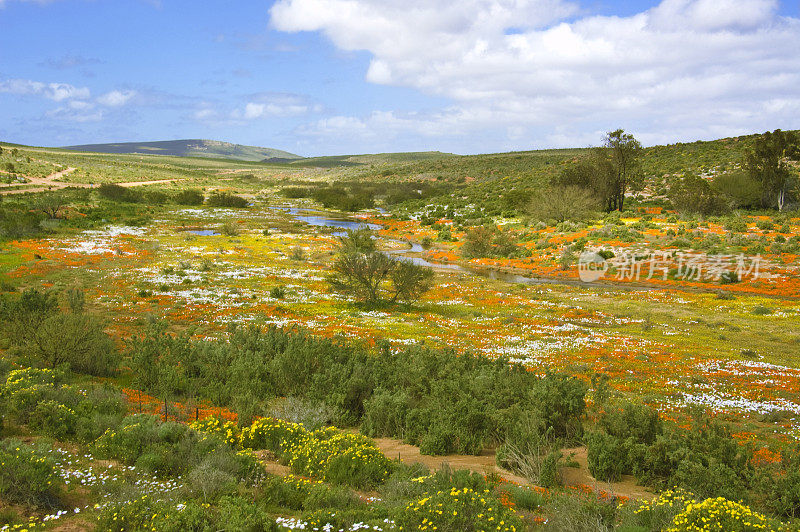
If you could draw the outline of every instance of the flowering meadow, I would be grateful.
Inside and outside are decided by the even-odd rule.
[[[578,222],[539,223],[471,200],[494,189],[481,180],[453,181],[445,163],[422,161],[395,170],[445,168],[415,189],[387,174],[385,209],[368,208],[373,174],[337,193],[335,178],[366,175],[367,169],[257,169],[251,178],[211,162],[192,189],[173,183],[134,194],[113,188],[72,190],[49,221],[27,200],[4,206],[33,220],[0,243],[0,530],[71,529],[128,530],[793,530],[800,515],[800,219],[791,213],[743,211],[723,216],[688,216],[659,201],[636,201],[625,210]],[[409,301],[369,304],[331,282],[331,271],[342,253],[347,228],[370,227],[376,253],[434,269],[433,282]],[[180,161],[169,160],[155,177],[182,179]],[[362,212],[348,216],[321,208],[355,201]],[[95,162],[69,175],[86,182]],[[133,168],[130,181],[146,180],[145,170]]]

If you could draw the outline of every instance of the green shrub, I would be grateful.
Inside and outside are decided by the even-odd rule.
[[[245,208],[249,206],[249,202],[247,199],[225,192],[213,192],[206,200],[206,204],[213,207],[226,208]]]
[[[284,477],[275,476],[270,478],[264,486],[263,493],[264,502],[274,506],[290,508],[296,510],[316,510],[326,508],[334,508],[338,510],[343,510],[357,506],[359,502],[358,498],[351,490],[338,486],[325,485],[321,480],[313,480],[292,475],[288,475]]]
[[[214,416],[210,416],[190,423],[190,427],[196,431],[214,434],[233,447],[237,446],[239,442],[240,431],[235,422],[225,420]]]
[[[51,386],[41,385],[34,385],[29,387],[18,390],[8,395],[6,406],[7,411],[19,424],[28,424],[35,410],[40,403],[54,397],[54,390]]]
[[[74,435],[76,430],[78,417],[74,411],[65,405],[52,400],[46,400],[37,404],[30,417],[29,422],[31,428],[55,439],[62,440]]]
[[[242,429],[240,439],[240,443],[242,447],[256,450],[267,449],[275,453],[280,454],[298,443],[306,436],[307,432],[302,425],[272,418],[265,417],[257,420],[250,426]]]
[[[271,288],[269,293],[271,298],[276,299],[283,299],[286,295],[286,288],[284,285],[280,285]]]
[[[799,449],[795,447],[782,453],[782,460],[779,468],[771,468],[762,470],[757,483],[757,489],[762,495],[765,508],[774,514],[782,517],[797,518],[800,514],[800,458]]]
[[[592,432],[587,435],[588,459],[588,471],[599,481],[619,481],[623,474],[630,472],[631,468],[628,457],[628,450],[624,442],[618,438],[601,432]]]
[[[511,485],[503,485],[501,490],[506,492],[517,508],[529,511],[534,511],[542,507],[545,503],[545,494],[530,487]]]
[[[177,204],[187,206],[195,206],[202,205],[205,199],[203,194],[200,190],[194,189],[185,189],[175,195],[174,199]]]
[[[544,510],[547,516],[547,520],[541,530],[557,532],[565,531],[576,532],[593,532],[614,530],[617,519],[617,500],[601,498],[593,495],[578,496],[562,493],[554,493],[548,499]]]
[[[621,439],[631,438],[637,443],[652,444],[663,431],[663,424],[660,419],[657,411],[645,405],[636,405],[632,403],[625,403],[621,409],[611,409],[601,418],[600,425],[607,433]]]
[[[329,428],[315,431],[288,448],[284,453],[293,472],[322,479],[337,484],[345,484],[357,487],[373,487],[383,482],[388,476],[392,467],[391,461],[377,448],[372,440],[361,435],[345,433]]]
[[[15,345],[23,345],[40,326],[44,320],[58,312],[58,300],[53,292],[40,292],[35,289],[28,289],[18,296],[3,294],[0,298],[0,332]]]
[[[119,389],[107,384],[87,387],[84,398],[75,405],[74,409],[78,416],[76,431],[76,439],[81,442],[87,443],[95,440],[103,434],[107,428],[119,425],[127,412],[127,401]]]
[[[585,396],[587,389],[586,383],[577,378],[564,375],[550,374],[545,378],[539,379],[529,392],[531,406],[547,427],[552,427],[556,438],[565,438],[569,441],[574,441],[582,437],[583,429],[579,419],[586,409]]]
[[[12,503],[31,504],[43,506],[53,506],[58,500],[61,483],[52,464],[32,447],[13,439],[0,441],[0,498]]]
[[[140,192],[117,184],[109,183],[103,183],[97,190],[100,195],[104,198],[113,201],[133,203],[142,201],[143,197]]]
[[[161,500],[155,495],[146,495],[132,500],[104,506],[99,516],[98,529],[111,532],[125,532],[133,530],[152,530],[155,521],[159,514],[165,515],[168,510],[176,511],[176,508]]]
[[[230,456],[235,454],[223,440],[213,435],[200,433],[183,424],[175,422],[161,422],[157,416],[137,414],[125,417],[119,427],[108,430],[92,444],[98,457],[118,459],[127,464],[137,466],[163,477],[182,475],[205,460],[210,453],[226,454]],[[250,471],[238,471],[239,475],[244,475]],[[247,466],[248,460],[240,465]]]
[[[261,532],[278,531],[279,527],[275,523],[274,518],[258,505],[239,497],[224,496],[217,503],[218,513],[217,530],[223,530],[227,532]]]
[[[151,205],[162,205],[166,203],[169,199],[168,195],[162,191],[156,190],[149,190],[144,192],[142,199],[144,203]]]
[[[45,319],[24,343],[25,353],[35,360],[52,368],[65,364],[75,371],[98,376],[107,376],[116,372],[120,357],[111,339],[105,332],[105,322],[89,314],[61,313]]]
[[[411,398],[405,390],[393,391],[378,389],[369,400],[364,403],[364,418],[361,428],[362,433],[371,437],[393,436],[402,439],[406,439],[406,420],[411,407]]]
[[[523,528],[523,523],[514,511],[503,506],[489,491],[477,492],[469,488],[453,489],[429,494],[406,505],[398,514],[395,520],[398,527],[407,530],[420,530],[461,531],[466,532],[486,530],[513,531]]]

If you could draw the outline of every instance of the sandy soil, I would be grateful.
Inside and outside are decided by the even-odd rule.
[[[501,468],[496,465],[494,451],[485,451],[482,455],[476,456],[455,455],[441,456],[430,456],[420,454],[418,447],[406,444],[398,440],[387,438],[376,438],[375,442],[384,454],[391,459],[399,458],[408,463],[420,463],[431,469],[439,469],[444,462],[456,469],[466,469],[483,474],[496,473],[508,480],[522,484],[529,484],[528,480]],[[640,498],[649,499],[655,496],[653,492],[647,488],[637,485],[636,480],[631,476],[626,476],[619,482],[608,483],[595,480],[588,471],[587,452],[585,446],[563,450],[565,457],[571,456],[579,464],[579,468],[569,467],[560,468],[565,486],[587,485],[597,490],[602,490],[608,493],[633,498]]]
[[[76,170],[76,168],[71,167],[62,171],[51,174],[43,178],[39,178],[26,176],[28,183],[22,184],[0,185],[0,194],[15,194],[39,192],[62,189],[67,187],[78,188],[90,188],[97,185],[82,183],[72,183],[57,181],[62,177]],[[163,180],[140,181],[116,183],[120,186],[127,188],[141,186],[160,184],[164,184],[184,180],[182,179],[161,179]],[[10,188],[21,186],[26,188]],[[9,190],[3,190],[3,188],[9,188]]]

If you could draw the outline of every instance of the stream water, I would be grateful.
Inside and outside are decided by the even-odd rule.
[[[436,263],[428,261],[420,257],[406,256],[411,253],[421,253],[425,250],[420,244],[411,242],[392,239],[384,239],[393,242],[410,246],[406,249],[392,250],[387,253],[402,259],[410,261],[415,264],[438,269],[468,273],[486,278],[510,283],[527,285],[544,284],[556,284],[589,287],[594,286],[606,289],[629,290],[640,290],[649,288],[641,287],[610,286],[602,283],[586,283],[578,280],[560,279],[552,279],[537,277],[529,277],[487,268],[466,267],[451,263]],[[345,230],[354,230],[366,227],[378,231],[382,226],[359,221],[333,218],[317,214],[304,214],[309,212],[303,209],[287,208],[288,213],[298,220],[315,226],[339,228]],[[343,233],[333,233],[338,235]]]

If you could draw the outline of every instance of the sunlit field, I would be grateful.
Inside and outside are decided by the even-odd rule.
[[[235,522],[237,529],[416,529],[422,517],[447,529],[569,529],[565,516],[600,515],[608,530],[660,530],[675,519],[702,519],[695,512],[748,512],[752,521],[789,530],[800,502],[788,495],[798,475],[795,450],[800,433],[800,218],[796,211],[742,210],[711,215],[682,212],[656,191],[661,181],[654,179],[624,209],[573,221],[538,220],[511,200],[481,203],[481,198],[529,194],[580,156],[580,149],[528,154],[529,174],[512,155],[460,157],[445,155],[353,159],[353,166],[277,165],[169,157],[82,154],[21,147],[15,173],[42,177],[74,167],[62,180],[90,187],[3,196],[4,237],[0,245],[0,276],[8,325],[3,332],[0,391],[5,407],[0,457],[16,465],[0,474],[0,530],[97,528],[105,530],[187,529],[197,522]],[[404,302],[367,304],[330,283],[345,241],[358,228],[368,228],[380,254],[434,270],[430,288]],[[103,368],[62,355],[35,330],[56,326],[19,315],[44,309],[85,333],[97,321],[115,361]],[[513,459],[522,420],[548,401],[564,417],[539,434],[533,459]],[[387,369],[417,358],[436,377],[405,394]],[[314,191],[338,188],[379,200],[344,213]],[[728,169],[739,152],[708,149],[710,179]],[[446,397],[481,405],[477,411],[448,410],[447,420],[432,421]],[[682,164],[681,149],[666,147],[646,164]],[[466,175],[471,170],[499,165],[509,176]],[[479,435],[473,441],[447,424],[472,424]],[[294,369],[271,357],[298,349]],[[152,186],[112,188],[108,183],[163,180]],[[177,204],[188,189],[199,190],[200,204]],[[29,228],[11,221],[16,212],[33,218]],[[437,507],[465,518],[438,521]],[[232,200],[242,199],[238,208],[208,205]],[[463,375],[453,375],[442,360],[451,360]],[[394,182],[383,199],[375,186]],[[272,362],[244,362],[245,353]],[[42,488],[11,489],[22,481]],[[653,435],[634,435],[646,425]],[[42,205],[59,194],[56,207]]]

